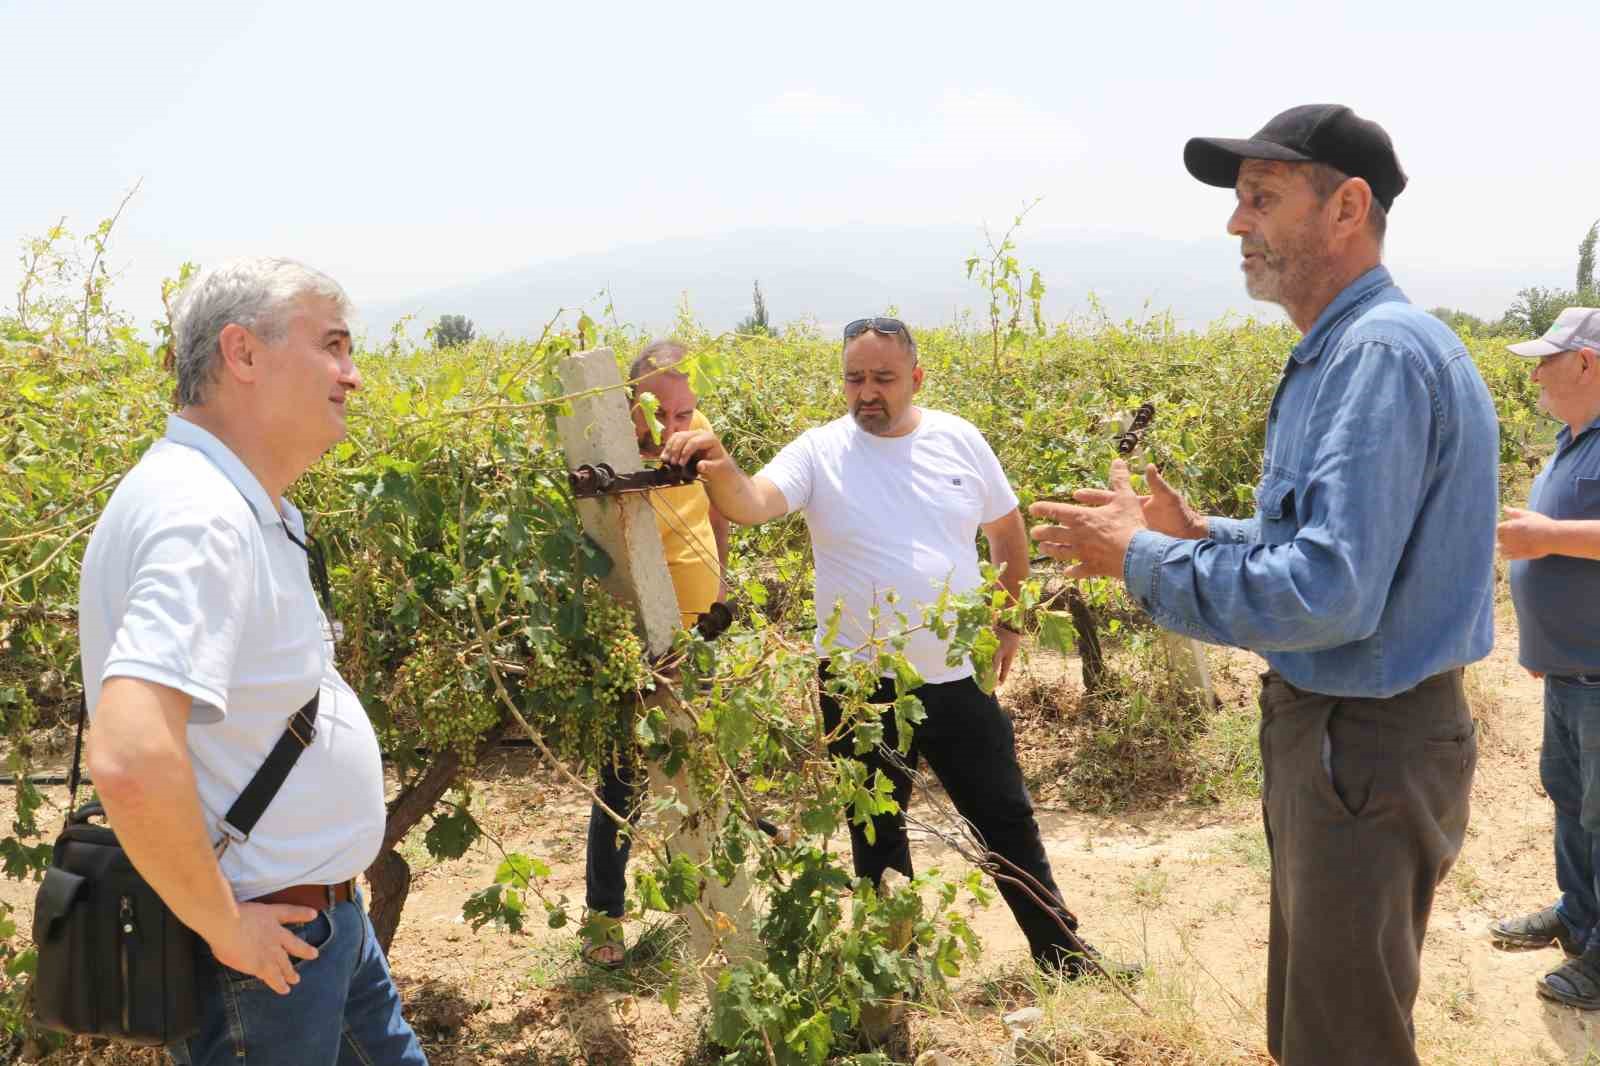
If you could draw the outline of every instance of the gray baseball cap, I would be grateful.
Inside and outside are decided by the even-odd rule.
[[[1600,309],[1571,307],[1563,311],[1540,339],[1506,346],[1510,352],[1523,358],[1543,358],[1567,351],[1588,348],[1600,351]]]

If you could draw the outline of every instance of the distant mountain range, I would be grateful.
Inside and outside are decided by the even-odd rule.
[[[465,314],[483,336],[536,334],[558,308],[583,308],[596,315],[610,298],[618,320],[656,332],[669,329],[685,299],[696,319],[713,330],[728,329],[751,312],[753,283],[759,279],[774,324],[809,318],[826,330],[894,306],[912,324],[947,324],[964,312],[983,314],[987,294],[964,274],[966,257],[982,250],[983,235],[968,227],[749,230],[709,237],[675,238],[545,262],[483,280],[362,309],[370,335],[379,336],[404,314],[415,314],[413,335],[443,314]],[[1025,269],[1039,268],[1047,287],[1045,313],[1051,321],[1090,311],[1092,299],[1116,321],[1170,310],[1183,326],[1201,326],[1226,314],[1279,318],[1281,311],[1246,297],[1238,270],[1237,241],[1222,237],[1193,242],[1086,231],[1021,236],[1016,254]],[[1446,305],[1497,318],[1519,289],[1565,271],[1559,263],[1482,268],[1409,262],[1400,255],[1391,266],[1412,299],[1426,307]]]

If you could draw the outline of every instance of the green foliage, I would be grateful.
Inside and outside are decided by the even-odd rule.
[[[1600,239],[1600,220],[1596,220],[1579,242],[1574,288],[1570,290],[1558,288],[1532,287],[1522,289],[1502,320],[1502,330],[1528,336],[1542,335],[1566,307],[1600,305],[1600,286],[1596,274],[1596,246]]]
[[[1023,270],[1014,254],[1016,249],[1014,235],[1038,200],[1024,206],[997,244],[986,229],[987,253],[975,253],[966,260],[966,272],[969,279],[977,280],[987,292],[992,369],[998,375],[1004,352],[1025,337],[1022,318],[1025,307],[1029,310],[1033,331],[1041,337],[1047,332],[1042,315],[1042,301],[1046,288],[1038,270],[1032,270],[1027,285],[1023,285]]]
[[[1504,323],[1508,330],[1524,336],[1538,336],[1546,331],[1565,308],[1580,304],[1580,294],[1571,290],[1534,286],[1520,290],[1514,302],[1505,314]]]
[[[774,330],[768,316],[768,311],[762,290],[758,280],[753,285],[753,309],[751,314],[739,322],[735,329],[738,334],[772,336]]]
[[[470,897],[463,907],[463,916],[475,931],[490,923],[516,934],[523,931],[528,909],[528,897],[532,895],[544,900],[538,882],[550,876],[550,869],[543,861],[517,853],[509,853],[497,867],[493,883]],[[543,900],[550,928],[559,928],[567,923],[563,902]]]
[[[451,860],[461,858],[482,835],[480,827],[464,804],[458,804],[446,812],[436,813],[431,824],[424,837],[424,845],[431,856],[441,860]]]
[[[1596,220],[1579,243],[1575,287],[1575,293],[1592,295],[1600,291],[1600,282],[1597,282],[1596,267],[1596,245],[1600,238],[1600,220]]]
[[[441,317],[431,331],[434,343],[438,349],[454,348],[468,344],[474,340],[476,333],[474,324],[464,315],[446,314]]]
[[[1454,332],[1463,338],[1475,336],[1493,336],[1502,332],[1503,320],[1499,322],[1491,322],[1468,312],[1441,306],[1430,309],[1429,313],[1443,322]]]
[[[980,946],[955,903],[962,887],[983,901],[988,894],[976,873],[962,884],[928,874],[881,894],[866,880],[852,882],[832,857],[819,847],[806,847],[788,856],[787,874],[775,894],[761,932],[769,953],[763,961],[740,962],[719,974],[712,1002],[710,1037],[727,1052],[720,1061],[730,1065],[776,1062],[782,1066],[820,1066],[837,1054],[855,1049],[864,1009],[874,1004],[900,1002],[943,985]],[[931,907],[924,894],[937,900]]]
[[[819,1062],[852,1049],[862,1009],[935,990],[968,958],[975,942],[951,902],[959,886],[929,881],[879,894],[854,880],[825,840],[845,823],[895,809],[891,788],[850,760],[830,758],[815,714],[816,656],[804,631],[817,621],[804,525],[795,519],[737,532],[728,587],[743,620],[713,644],[682,635],[668,673],[651,674],[627,610],[599,587],[611,563],[580,530],[552,424],[565,402],[554,367],[579,347],[608,342],[625,364],[648,338],[583,316],[572,333],[548,332],[536,342],[476,342],[468,348],[410,349],[401,326],[382,346],[357,354],[366,384],[351,406],[349,435],[292,489],[326,550],[344,634],[338,664],[372,716],[405,791],[446,751],[470,761],[515,709],[581,780],[610,758],[631,753],[686,777],[690,794],[649,796],[660,812],[714,797],[725,814],[703,868],[639,831],[631,912],[673,909],[699,899],[702,884],[743,871],[761,887],[751,914],[764,952],[722,973],[712,1028],[732,1062]],[[1008,233],[970,268],[992,297],[987,331],[951,327],[917,331],[927,381],[918,402],[968,418],[991,440],[1025,503],[1106,479],[1117,415],[1150,400],[1158,412],[1138,460],[1155,460],[1204,512],[1248,514],[1259,466],[1265,413],[1293,331],[1249,322],[1180,333],[1168,318],[1047,325],[1038,314],[1043,282],[1025,284]],[[84,325],[82,275],[60,229],[24,250],[31,266],[21,314],[0,318],[0,698],[13,769],[25,780],[30,730],[66,721],[77,700],[76,585],[84,542],[118,479],[162,432],[172,386],[158,353],[120,324],[101,296]],[[676,331],[692,351],[687,367],[706,411],[744,467],[757,467],[801,431],[842,414],[837,341],[800,328],[728,338],[707,336],[685,311]],[[886,604],[869,657],[829,682],[861,746],[883,736],[866,696],[884,674],[898,679],[893,713],[905,741],[922,712],[902,647],[909,629],[931,626],[991,682],[998,597],[990,590],[944,598],[920,617]],[[544,863],[513,852],[463,910],[472,925],[524,929],[532,914],[555,926],[573,921],[572,906],[543,892]],[[1476,335],[1467,339],[1505,418],[1508,461],[1543,451],[1524,364]],[[1156,746],[1187,725],[1186,713],[1137,679],[1146,702],[1140,717],[1104,723],[1112,743]],[[11,876],[35,877],[43,858],[35,793],[25,786],[0,858]],[[460,856],[483,838],[463,799],[435,812],[423,841],[436,857]],[[1039,613],[1041,637],[1062,646],[1074,637],[1066,615]],[[16,932],[0,938],[0,963],[27,966]],[[0,1027],[12,1025],[14,1000],[0,995]],[[1126,784],[1084,779],[1084,795]],[[757,819],[781,822],[781,839],[760,831]],[[1038,594],[1030,587],[1017,614],[1034,613]],[[1104,584],[1088,591],[1102,605],[1115,593]]]

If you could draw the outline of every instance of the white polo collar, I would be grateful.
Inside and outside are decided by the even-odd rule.
[[[207,458],[222,472],[241,494],[249,505],[261,526],[269,526],[283,523],[285,513],[298,519],[298,513],[287,500],[282,500],[282,513],[274,504],[256,477],[221,440],[202,427],[174,413],[168,415],[165,438],[177,444],[197,450]]]

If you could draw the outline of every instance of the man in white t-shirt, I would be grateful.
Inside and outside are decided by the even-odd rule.
[[[982,584],[975,537],[982,530],[1006,591],[1015,595],[1028,571],[1027,539],[1015,496],[991,447],[971,424],[951,414],[919,408],[912,401],[923,380],[914,338],[899,319],[877,318],[852,322],[844,333],[843,383],[850,414],[802,434],[753,477],[745,475],[711,431],[677,433],[664,445],[663,460],[681,464],[697,456],[713,504],[732,521],[748,526],[802,510],[810,530],[815,566],[818,648],[837,604],[839,645],[867,659],[872,644],[902,632],[897,611],[915,625],[945,587],[954,593],[971,592]],[[912,792],[908,770],[924,757],[958,810],[994,852],[1036,879],[1057,905],[1047,911],[1013,882],[998,883],[1039,964],[1073,978],[1091,970],[1093,950],[1061,928],[1076,929],[1076,920],[1062,905],[1016,756],[1013,725],[994,697],[976,684],[970,663],[947,664],[947,643],[923,627],[910,634],[904,653],[925,682],[914,690],[926,712],[903,763],[889,756],[898,740],[893,714],[885,714],[883,747],[856,757],[850,735],[829,745],[834,754],[856,758],[890,778],[901,813],[875,818],[872,833],[852,823],[852,849],[857,876],[879,879],[891,867],[910,877],[912,865],[903,812]],[[831,734],[842,718],[824,662],[821,698],[826,726]],[[1001,630],[998,675],[1003,682],[1021,638],[1014,631]],[[893,702],[894,680],[885,677],[870,701]],[[1100,961],[1122,976],[1134,969]]]
[[[134,866],[174,913],[203,939],[199,1033],[167,1049],[179,1065],[324,1066],[354,1061],[412,1066],[425,1063],[353,883],[380,850],[385,824],[382,768],[376,738],[366,712],[333,663],[333,626],[313,591],[303,519],[282,495],[289,484],[345,434],[346,401],[362,380],[352,360],[348,299],[334,280],[286,259],[251,259],[227,263],[190,283],[177,305],[174,344],[180,412],[114,491],[85,551],[80,588],[80,641],[90,728],[86,760],[108,817]],[[283,784],[248,835],[226,821],[226,814],[302,708],[316,701],[313,730]]]

